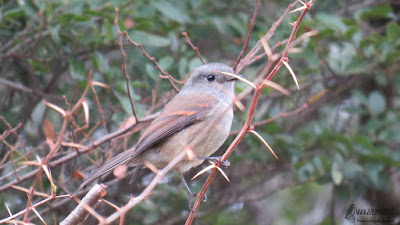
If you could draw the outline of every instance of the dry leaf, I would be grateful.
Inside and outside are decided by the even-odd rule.
[[[51,122],[47,119],[44,120],[43,128],[45,136],[48,139],[54,139],[55,135],[53,126]]]

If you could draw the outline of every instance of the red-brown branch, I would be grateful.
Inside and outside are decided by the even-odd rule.
[[[257,106],[258,100],[263,90],[266,86],[265,82],[258,86],[255,90],[252,100],[247,119],[241,130],[234,140],[228,148],[220,160],[222,161],[226,160],[231,155],[233,151],[243,139],[248,132],[253,129],[252,123],[255,110]],[[282,60],[286,58],[289,50],[289,48],[294,39],[300,23],[314,2],[316,0],[310,0],[307,4],[307,6],[302,12],[298,20],[294,24],[293,29],[287,43],[285,50],[282,55],[281,60],[279,60],[274,68],[270,73],[267,78],[267,80],[271,79],[276,73],[282,65]],[[219,170],[213,169],[202,188],[197,197],[194,206],[187,219],[185,225],[190,225],[193,221],[200,204],[208,188],[214,179]]]
[[[168,78],[170,84],[175,91],[179,92],[179,89],[175,86],[173,82],[176,79],[171,79],[172,76],[170,75],[161,68],[158,63],[156,59],[148,54],[143,47],[141,43],[137,43],[130,38],[127,32],[128,31],[124,31],[124,34],[127,39],[128,42],[137,47],[141,50],[142,54],[143,55],[153,62],[155,64],[155,68]]]
[[[238,73],[244,68],[248,65],[248,61],[252,60],[258,53],[262,48],[261,40],[267,41],[268,42],[274,34],[276,29],[277,29],[287,15],[297,3],[300,0],[296,0],[291,4],[289,4],[288,8],[287,8],[277,21],[275,21],[269,30],[257,43],[241,61],[237,67],[238,68],[234,71]]]
[[[114,23],[116,27],[120,38],[119,40],[119,44],[121,52],[123,56],[123,60],[122,69],[123,70],[126,82],[126,86],[127,92],[131,105],[132,113],[136,121],[137,121],[137,117],[135,112],[134,103],[130,91],[130,86],[129,81],[130,79],[127,72],[126,65],[126,54],[123,47],[123,34],[120,29],[118,25],[118,8],[116,8],[115,11],[115,19]]]
[[[206,64],[201,55],[198,49],[198,47],[194,46],[189,37],[188,36],[187,32],[182,32],[182,34],[186,37],[187,41],[186,42],[197,52],[198,58],[203,62],[201,63]]]
[[[254,11],[253,16],[250,22],[249,32],[247,38],[243,47],[233,67],[233,69],[236,73],[236,68],[238,64],[242,58],[246,49],[247,49],[249,41],[250,41],[251,36],[254,26],[257,15],[259,8],[259,0],[256,1],[256,6]]]

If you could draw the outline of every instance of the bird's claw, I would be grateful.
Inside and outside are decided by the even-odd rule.
[[[198,196],[198,192],[194,192],[192,193],[188,193],[189,197],[189,209],[193,212],[197,212],[193,210],[192,203],[193,198]],[[207,197],[205,194],[202,200],[203,200],[204,203],[207,199]]]
[[[221,165],[225,167],[225,169],[229,167],[230,166],[230,162],[227,160],[223,160],[223,161],[221,160],[222,156],[217,156],[219,157],[196,157],[197,159],[210,160],[215,160],[219,162],[220,164]]]

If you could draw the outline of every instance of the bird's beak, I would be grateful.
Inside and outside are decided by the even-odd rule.
[[[227,81],[230,82],[238,80],[238,78],[234,77],[233,78],[232,76],[228,78]],[[243,77],[243,75],[237,75],[235,76]]]

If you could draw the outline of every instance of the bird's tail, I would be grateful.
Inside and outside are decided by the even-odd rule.
[[[91,182],[103,175],[111,171],[115,168],[123,164],[125,164],[132,160],[135,156],[136,155],[132,153],[135,149],[136,148],[132,148],[119,154],[111,159],[111,160],[107,162],[99,168],[84,181],[81,185],[79,189],[83,189],[84,188]]]

